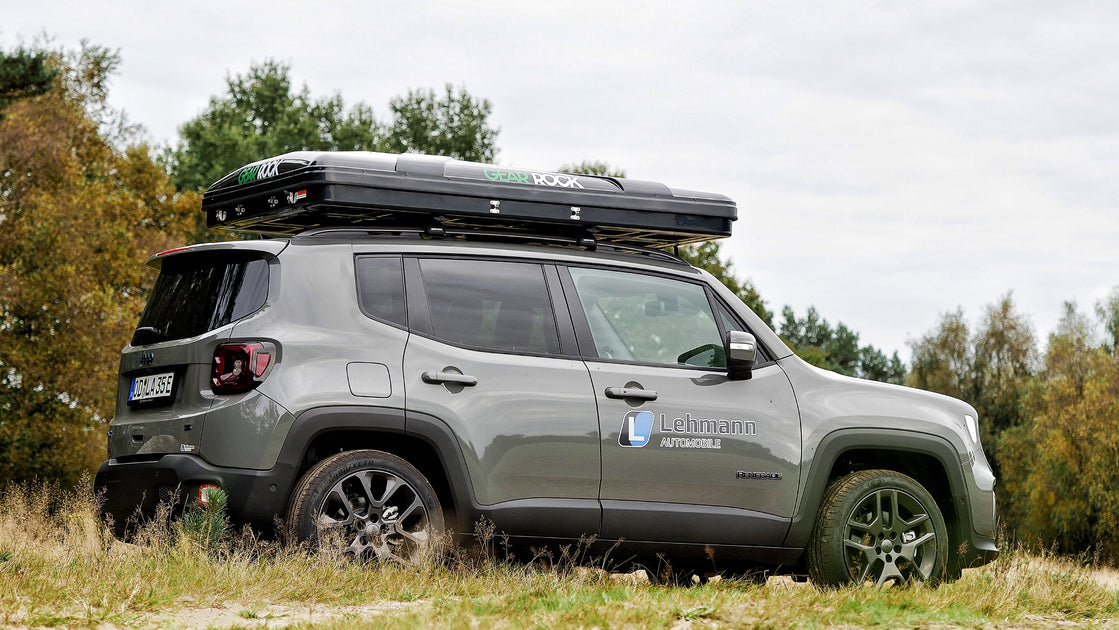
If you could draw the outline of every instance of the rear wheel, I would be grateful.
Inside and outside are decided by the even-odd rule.
[[[810,577],[818,584],[835,586],[870,583],[880,586],[889,583],[923,582],[935,585],[945,576],[948,548],[948,534],[943,517],[933,497],[918,483],[910,477],[889,470],[869,470],[853,473],[834,482],[826,493],[815,524],[807,558]]]
[[[359,561],[390,562],[403,565],[416,564],[429,549],[435,536],[445,528],[442,509],[432,486],[414,466],[393,454],[372,450],[356,450],[337,454],[318,463],[305,474],[294,489],[287,516],[288,527],[296,537],[317,543],[320,547]]]

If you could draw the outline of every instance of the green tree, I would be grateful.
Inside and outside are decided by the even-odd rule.
[[[1116,286],[1107,297],[1099,301],[1096,306],[1097,313],[1102,322],[1107,335],[1107,344],[1113,354],[1119,355],[1119,286]]]
[[[908,385],[969,401],[973,392],[971,374],[973,356],[968,327],[961,309],[945,314],[934,330],[917,340],[910,343],[912,353],[911,368]]]
[[[818,312],[815,307],[809,307],[804,319],[798,319],[793,309],[786,305],[782,312],[780,334],[801,358],[814,365],[850,376],[899,384],[905,379],[905,368],[896,353],[888,360],[882,351],[872,346],[859,347],[859,334],[840,322],[834,328]]]
[[[341,96],[313,99],[306,85],[294,93],[287,65],[270,60],[251,67],[247,74],[226,78],[226,94],[212,98],[204,113],[180,127],[180,140],[175,147],[164,152],[163,157],[179,190],[202,190],[236,168],[267,157],[297,150],[376,150],[383,134],[369,107],[360,103],[346,112]]]
[[[1033,331],[1027,319],[1015,309],[1009,293],[996,304],[988,306],[974,339],[971,394],[973,403],[980,415],[980,425],[983,430],[984,443],[994,445],[999,433],[1021,422],[1021,404],[1029,379],[1035,374],[1036,352]]]
[[[86,47],[78,54],[48,54],[61,76],[51,91],[13,103],[0,127],[0,460],[0,481],[45,476],[71,483],[105,456],[100,422],[113,412],[118,351],[126,344],[140,312],[152,276],[142,263],[154,251],[181,244],[200,202],[196,194],[177,194],[168,177],[151,159],[145,146],[118,150],[100,124],[111,118],[102,87],[120,59],[104,48]]]
[[[977,409],[981,440],[996,472],[1001,474],[1003,463],[1016,456],[1012,452],[1002,453],[1002,432],[1022,423],[1024,418],[1023,402],[1036,371],[1036,349],[1032,328],[1027,318],[1015,309],[1011,295],[1007,294],[996,303],[987,306],[979,327],[972,336],[961,310],[945,315],[934,331],[911,343],[913,355],[909,385],[963,399]]]
[[[448,83],[441,98],[431,89],[409,90],[406,96],[393,98],[389,106],[394,115],[382,144],[389,152],[410,152],[443,155],[469,161],[492,162],[497,154],[496,139],[499,130],[491,127],[487,121],[493,107],[488,99],[475,99],[463,88],[456,89]]]
[[[360,102],[347,110],[341,95],[313,99],[306,84],[297,92],[293,90],[289,66],[272,60],[250,67],[249,73],[226,78],[226,94],[212,97],[204,113],[180,127],[180,141],[161,155],[178,189],[200,191],[233,170],[266,157],[299,150],[364,150],[431,153],[472,160],[491,160],[494,155],[497,130],[489,126],[490,103],[448,86],[442,99],[429,90],[414,90],[390,103],[394,118],[387,124],[377,120],[370,107]]]
[[[49,90],[58,74],[58,70],[50,64],[49,54],[44,51],[30,51],[20,48],[10,54],[0,52],[0,122],[5,117],[4,110],[17,100],[42,94]]]
[[[859,376],[865,379],[896,384],[904,384],[907,375],[906,367],[895,350],[889,360],[882,351],[872,346],[865,346],[859,350]]]
[[[1119,385],[1119,359],[1094,341],[1094,324],[1070,302],[1056,332],[1049,337],[1043,370],[1031,383],[1024,401],[1024,422],[1002,432],[998,448],[1002,458],[1002,491],[999,496],[1004,518],[1020,535],[1035,538],[1047,546],[1055,544],[1065,553],[1097,549],[1112,561],[1119,559],[1119,502],[1114,501],[1119,484]]]
[[[622,178],[626,177],[625,171],[621,168],[615,167],[604,161],[592,160],[584,160],[577,163],[571,163],[560,166],[559,171],[566,173],[611,177]]]

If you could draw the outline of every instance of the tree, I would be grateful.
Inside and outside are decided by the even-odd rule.
[[[808,308],[805,318],[798,319],[793,309],[787,305],[783,310],[780,334],[801,358],[817,366],[850,376],[900,384],[905,378],[905,368],[896,353],[888,361],[882,351],[872,346],[859,347],[859,335],[840,322],[833,328],[826,319],[822,318],[815,307]]]
[[[50,64],[48,54],[44,51],[33,52],[20,48],[11,54],[0,53],[0,122],[5,117],[4,110],[17,100],[43,94],[50,89],[59,71]]]
[[[906,368],[896,350],[888,360],[882,351],[872,346],[865,346],[859,350],[859,376],[864,379],[903,385],[906,377]]]
[[[1116,286],[1107,297],[1099,301],[1096,306],[1096,310],[1098,315],[1101,319],[1108,337],[1107,344],[1113,354],[1119,355],[1119,286]]]
[[[339,94],[329,98],[313,99],[305,85],[298,93],[293,92],[288,65],[269,60],[260,65],[253,65],[247,74],[226,78],[227,93],[220,97],[211,97],[207,110],[180,128],[180,141],[174,148],[164,152],[163,157],[179,190],[202,190],[228,173],[246,164],[271,156],[298,150],[373,150],[378,148],[382,132],[369,107],[360,103],[347,112]]]
[[[623,169],[615,167],[604,161],[592,160],[584,160],[578,163],[573,163],[562,165],[558,170],[565,173],[580,174],[599,176],[622,178],[627,177]]]
[[[371,108],[361,102],[347,109],[341,96],[313,99],[306,85],[294,93],[289,66],[272,60],[250,67],[249,73],[226,78],[226,94],[212,97],[205,112],[180,127],[180,141],[161,155],[178,189],[200,191],[240,166],[271,156],[298,150],[364,150],[431,153],[472,160],[491,160],[494,155],[497,130],[489,126],[490,103],[448,86],[444,98],[438,98],[432,90],[414,90],[390,103],[393,119],[388,124],[377,121]]]
[[[430,89],[409,90],[407,96],[394,98],[390,102],[393,119],[382,144],[389,152],[411,152],[450,156],[458,159],[480,162],[493,162],[497,152],[495,144],[498,130],[489,126],[487,119],[493,108],[487,99],[477,100],[462,88],[457,91],[448,83],[441,99]]]
[[[1004,489],[1000,496],[1005,519],[1022,534],[1029,534],[1048,546],[1054,544],[1067,553],[1098,549],[1110,560],[1119,559],[1119,504],[1114,500],[1119,483],[1119,377],[1119,359],[1093,340],[1093,323],[1069,302],[1056,332],[1050,336],[1043,371],[1032,382],[1024,401],[1025,421],[1003,432],[999,445]]]
[[[912,353],[911,369],[908,385],[969,401],[972,393],[971,369],[973,358],[968,327],[961,310],[945,314],[935,329],[918,340],[910,342]]]
[[[37,97],[25,98],[11,105],[0,127],[0,482],[40,475],[71,483],[105,456],[100,423],[111,414],[115,400],[117,351],[126,344],[144,303],[147,288],[155,278],[142,264],[151,253],[182,243],[200,203],[196,194],[177,194],[165,173],[152,161],[145,146],[118,150],[100,124],[111,118],[103,87],[120,58],[104,48],[86,47],[79,54],[46,53],[60,73],[54,88]]]
[[[961,310],[945,315],[936,330],[911,344],[913,355],[910,385],[962,399],[972,404],[978,413],[981,442],[991,456],[991,463],[997,474],[1001,472],[1003,463],[1015,455],[1001,452],[1001,433],[1023,422],[1023,400],[1036,372],[1036,350],[1032,328],[1028,320],[1014,308],[1011,294],[1007,294],[996,303],[986,307],[984,316],[977,331],[971,336]]]
[[[993,445],[1000,432],[1021,422],[1021,402],[1028,382],[1035,372],[1036,352],[1032,328],[1026,318],[1014,309],[1011,296],[1007,294],[997,304],[988,306],[974,339],[971,394],[973,402],[980,415],[980,425],[983,430],[984,442]]]

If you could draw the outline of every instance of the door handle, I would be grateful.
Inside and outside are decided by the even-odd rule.
[[[608,398],[617,399],[637,399],[651,401],[656,400],[658,396],[657,391],[637,388],[621,387],[606,387],[605,394]]]
[[[475,386],[478,380],[472,376],[451,372],[438,372],[426,371],[421,374],[421,378],[424,383],[433,384],[456,384],[464,386]]]

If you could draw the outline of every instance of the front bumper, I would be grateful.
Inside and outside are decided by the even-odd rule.
[[[166,504],[174,511],[180,511],[186,503],[196,497],[200,486],[210,484],[220,486],[228,494],[227,513],[234,524],[247,524],[264,533],[270,533],[278,520],[283,518],[295,473],[294,469],[281,464],[265,471],[212,466],[196,456],[184,454],[168,454],[151,458],[104,461],[98,471],[93,485],[102,498],[102,513],[112,518],[116,536],[129,537],[138,525],[154,516],[160,503]]]

